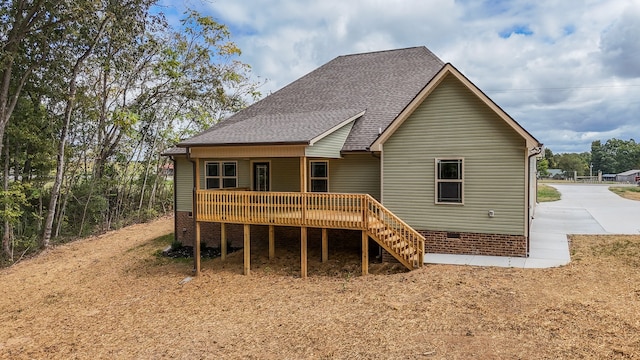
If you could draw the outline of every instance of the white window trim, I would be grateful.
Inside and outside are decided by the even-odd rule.
[[[329,171],[329,161],[327,160],[310,160],[309,163],[309,177],[308,186],[309,192],[312,192],[312,180],[326,180],[327,184],[327,193],[330,192]],[[312,164],[314,163],[325,163],[326,165],[326,177],[312,177]]]
[[[465,161],[464,157],[450,156],[452,157],[439,157],[435,158],[434,165],[434,200],[435,204],[440,205],[448,205],[459,206],[464,205],[465,195],[465,190],[464,192],[465,184],[465,177],[466,173],[465,168]],[[438,201],[438,184],[441,182],[456,182],[461,183],[461,202],[444,202]],[[451,179],[440,180],[439,177],[438,165],[439,161],[446,161],[448,160],[459,160],[463,163],[461,163],[462,178],[457,180]]]
[[[216,189],[225,189],[224,184],[224,179],[234,178],[236,181],[236,189],[238,186],[238,165],[237,161],[230,161],[221,160],[217,161],[205,161],[204,166],[204,188],[208,190],[211,189],[215,190]],[[218,163],[219,175],[217,176],[207,176],[207,170],[208,164],[212,164],[214,163]],[[232,162],[235,166],[235,176],[224,176],[224,164]],[[216,188],[207,188],[207,178],[218,178],[220,187]]]

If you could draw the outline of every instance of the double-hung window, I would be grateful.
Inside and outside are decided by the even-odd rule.
[[[463,189],[464,181],[463,172],[464,170],[462,158],[435,158],[435,169],[436,177],[435,181],[436,185],[436,203],[445,204],[463,204]]]
[[[237,187],[237,162],[205,162],[205,179],[206,189],[235,188]]]
[[[310,192],[328,192],[328,161],[310,161]]]

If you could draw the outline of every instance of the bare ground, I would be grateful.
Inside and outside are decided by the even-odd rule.
[[[640,358],[640,236],[582,236],[573,238],[573,263],[561,268],[535,270],[433,265],[408,273],[390,264],[372,264],[372,274],[361,278],[358,245],[337,247],[330,242],[330,262],[321,265],[317,245],[309,250],[309,279],[298,278],[299,254],[295,244],[278,244],[275,261],[268,261],[265,248],[252,250],[252,275],[242,276],[242,250],[230,255],[225,263],[217,259],[203,261],[203,276],[181,284],[191,271],[192,263],[163,258],[155,255],[171,241],[167,235],[172,231],[172,219],[166,218],[58,247],[0,272],[0,358],[15,359],[156,359],[160,358],[239,359],[446,359],[491,358],[510,359]]]

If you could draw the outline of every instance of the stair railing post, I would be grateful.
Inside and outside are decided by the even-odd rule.
[[[369,195],[366,194],[361,196],[361,201],[363,225],[363,230],[368,230],[368,209],[369,205],[368,198]]]

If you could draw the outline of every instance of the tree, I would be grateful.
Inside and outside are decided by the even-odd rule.
[[[86,13],[71,25],[66,35],[72,39],[68,43],[68,49],[61,54],[68,60],[72,57],[70,72],[68,76],[68,89],[65,100],[63,122],[58,148],[56,174],[51,193],[50,201],[44,227],[42,242],[43,247],[48,247],[50,242],[54,219],[65,167],[65,148],[71,120],[75,105],[77,88],[77,82],[85,62],[93,53],[99,43],[104,40],[103,35],[107,32],[107,28],[111,26],[117,28],[116,34],[121,33],[131,22],[137,20],[139,12],[146,13],[150,4],[145,1],[122,3],[118,2],[102,4],[98,3],[96,7],[90,7],[95,4],[90,1],[81,8]],[[74,52],[80,54],[77,58],[73,59]]]
[[[613,138],[606,141],[603,146],[599,140],[592,142],[591,152],[594,166],[594,170],[599,170],[605,173],[618,173],[633,169],[640,169],[640,144],[638,144],[632,139],[627,141]]]
[[[544,157],[548,162],[548,168],[553,169],[559,168],[558,167],[558,165],[556,157],[553,153],[550,148],[545,148],[544,151]]]
[[[65,7],[59,3],[43,0],[15,0],[0,3],[0,129],[0,153],[2,153],[3,141],[6,128],[17,103],[24,86],[35,71],[45,64],[49,59],[51,49],[57,48],[52,35],[59,31],[70,15],[75,17],[75,12],[71,11],[65,12],[59,10]]]
[[[171,210],[172,188],[160,173],[165,159],[158,154],[190,133],[200,131],[243,107],[258,96],[257,85],[249,81],[250,67],[239,61],[240,50],[230,39],[230,33],[225,26],[195,12],[188,12],[180,29],[171,29],[161,15],[150,11],[156,0],[101,1],[91,0],[25,0],[0,4],[0,33],[2,76],[10,79],[6,99],[11,108],[0,158],[6,184],[3,188],[0,213],[8,214],[0,224],[6,239],[28,238],[47,247],[55,236],[76,236],[121,226],[135,220],[143,220]],[[29,15],[30,8],[36,16],[31,28],[38,36],[26,30],[16,49],[8,45],[9,33]],[[10,203],[7,198],[18,191],[25,200]],[[46,43],[40,36],[47,34]]]
[[[574,171],[579,176],[583,176],[588,173],[589,166],[588,161],[583,154],[571,153],[564,153],[562,154],[556,155],[558,158],[558,167],[564,172],[566,177],[573,177]]]
[[[549,175],[549,170],[548,172],[549,166],[549,161],[545,158],[543,158],[537,161],[537,168],[538,176],[543,177],[548,177]]]

